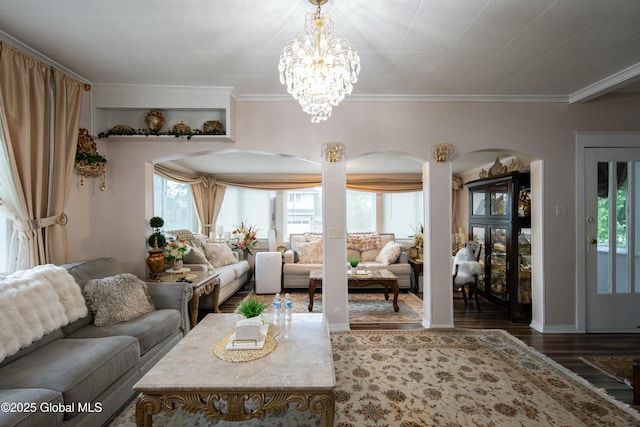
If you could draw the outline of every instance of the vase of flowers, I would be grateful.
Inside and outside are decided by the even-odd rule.
[[[184,258],[190,249],[184,241],[170,241],[165,247],[163,253],[164,257],[170,262],[172,270],[181,270],[183,266],[183,262]]]
[[[242,250],[244,255],[244,259],[248,259],[248,255],[252,254],[251,250],[257,243],[257,228],[253,225],[249,225],[243,222],[233,230],[232,233],[233,237],[239,239],[232,245],[236,248]]]
[[[424,227],[425,226],[421,225],[417,227],[412,227],[413,231],[414,231],[413,238],[413,245],[417,250],[418,254],[417,254],[419,259],[422,259],[424,240]]]

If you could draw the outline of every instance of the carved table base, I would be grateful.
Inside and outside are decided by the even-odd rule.
[[[263,391],[203,392],[168,392],[164,394],[140,394],[136,404],[136,423],[138,427],[152,427],[152,416],[162,411],[171,411],[179,407],[183,410],[190,413],[200,412],[212,420],[240,421],[263,417],[268,413],[275,413],[287,411],[290,403],[296,403],[298,411],[308,411],[322,415],[322,427],[332,427],[334,423],[335,409],[335,399],[331,390],[315,390],[311,391]]]

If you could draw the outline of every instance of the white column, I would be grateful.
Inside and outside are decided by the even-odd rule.
[[[330,162],[325,161],[322,166],[323,214],[323,312],[327,318],[330,331],[349,330],[347,272],[346,265],[347,261],[346,238],[346,161]]]
[[[424,280],[423,315],[423,327],[428,328],[454,328],[453,315],[453,302],[451,237],[452,223],[451,218],[452,196],[452,171],[450,162],[439,163],[432,161],[423,164],[423,180],[425,225],[424,234],[424,263],[423,276]]]

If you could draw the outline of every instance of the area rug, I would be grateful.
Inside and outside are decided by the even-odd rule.
[[[639,363],[634,361],[640,359],[640,356],[586,356],[580,358],[582,361],[604,373],[610,377],[631,387],[633,386],[633,370],[632,366]]]
[[[616,400],[502,330],[434,330],[420,329],[335,332],[331,336],[337,386],[334,393],[336,401],[335,427],[384,426],[415,427],[422,426],[640,426],[640,413]],[[310,413],[290,409],[285,413],[268,415],[264,418],[241,423],[211,422],[200,414],[190,414],[177,409],[169,413],[163,412],[153,417],[154,426],[196,426],[318,426],[320,420]],[[108,427],[131,427],[135,425],[134,414],[135,406],[132,402]]]
[[[348,293],[349,322],[354,324],[361,323],[422,323],[423,301],[412,293],[400,293],[398,297],[399,312],[395,312],[392,305],[393,296],[390,292],[389,300],[385,300],[383,293]],[[293,303],[293,312],[308,313],[309,295],[305,292],[290,293]],[[264,314],[271,315],[272,309],[273,295],[257,295],[251,294],[246,297],[256,296],[261,301],[269,306]],[[322,294],[316,293],[312,313],[322,313]]]

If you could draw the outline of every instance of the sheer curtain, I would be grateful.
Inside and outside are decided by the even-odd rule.
[[[68,77],[47,65],[5,43],[0,41],[0,108],[2,112],[3,144],[4,158],[0,159],[12,177],[6,184],[14,190],[13,196],[8,196],[12,191],[4,191],[13,221],[16,239],[12,239],[11,253],[17,256],[14,269],[10,261],[10,270],[26,267],[24,260],[28,260],[28,267],[48,263],[67,263],[66,216],[64,212],[68,199],[73,172],[75,151],[79,129],[79,117],[83,84]]]

